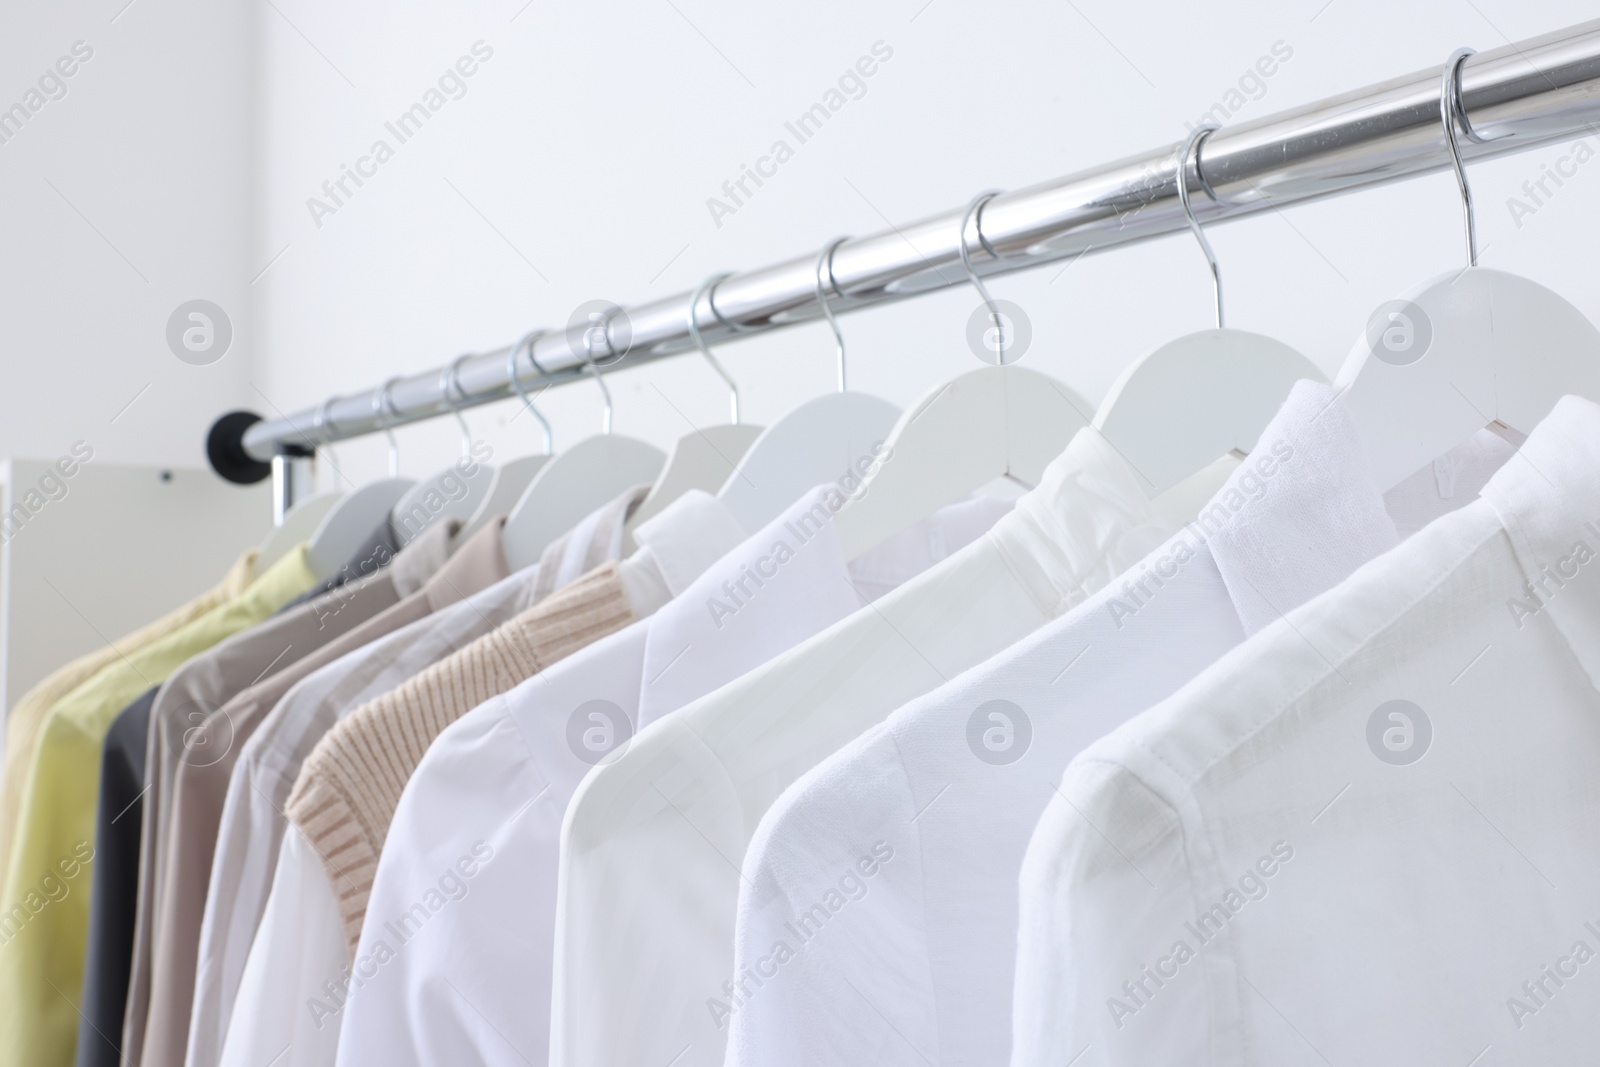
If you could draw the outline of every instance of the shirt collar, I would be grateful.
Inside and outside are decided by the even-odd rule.
[[[432,613],[438,611],[494,584],[507,576],[509,571],[502,545],[503,516],[488,523],[453,552],[421,589]],[[429,552],[449,551],[449,545],[463,524],[458,519],[445,523],[437,523],[407,545],[391,566],[396,566],[427,539],[436,535],[443,535],[439,544],[430,546]]]
[[[450,558],[454,535],[460,528],[460,519],[432,524],[402,549],[396,549],[388,568],[396,593],[403,598],[423,589],[428,581],[437,574]]]
[[[1573,582],[1596,582],[1594,559],[1600,551],[1600,406],[1579,397],[1566,395],[1528,437],[1517,453],[1489,479],[1480,496],[1499,518],[1528,586],[1505,592],[1514,617],[1517,613],[1513,599],[1525,610],[1548,614],[1595,685],[1600,686],[1600,618],[1593,610],[1593,602],[1566,590]]]
[[[645,646],[638,720],[641,727],[733,679],[786,647],[786,635],[799,631],[807,635],[852,612],[861,602],[851,585],[833,518],[844,498],[834,486],[820,486],[808,492],[754,535],[737,538],[703,565],[700,572],[650,620]],[[732,515],[714,520],[715,536],[726,537],[739,528]],[[646,542],[662,547],[679,539],[658,529],[646,531]],[[660,513],[652,523],[667,516],[671,508]],[[688,510],[700,510],[701,504],[689,504]]]
[[[656,515],[637,526],[632,535],[641,548],[621,563],[618,569],[636,618],[647,617],[682,592],[708,568],[747,537],[746,531],[724,503],[705,491],[688,490]]]
[[[1093,426],[1080,429],[1060,456],[1047,467],[1039,485],[1018,500],[1012,513],[999,519],[989,534],[1024,588],[1034,596],[1042,613],[1053,618],[1083,600],[1089,591],[1103,587],[1170,537],[1239,464],[1232,456],[1225,456],[1151,501],[1137,471]]]
[[[1187,537],[1208,543],[1247,636],[1263,628],[1288,610],[1314,598],[1399,542],[1396,527],[1360,461],[1364,455],[1356,427],[1326,384],[1304,381],[1297,383],[1275,417],[1262,432],[1255,448],[1186,529]]]
[[[629,489],[583,518],[569,531],[547,545],[541,554],[534,581],[536,601],[556,590],[567,585],[600,564],[621,557],[626,520],[648,493],[650,485],[642,484]]]

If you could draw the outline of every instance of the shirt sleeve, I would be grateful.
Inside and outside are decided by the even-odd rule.
[[[346,956],[337,905],[320,863],[302,836],[291,833],[284,838],[271,893],[245,967],[220,1063],[224,1067],[256,1067],[267,1061],[275,1067],[331,1067],[334,1061],[350,966]]]
[[[910,792],[891,732],[881,725],[799,780],[779,798],[758,826],[746,857],[739,898],[734,973],[729,988],[712,1000],[710,1009],[729,1030],[727,1067],[799,1067],[819,1063],[865,1062],[911,1066],[939,1061],[937,1013],[925,943],[921,864]]]
[[[219,1055],[235,1003],[239,979],[245,967],[270,886],[276,855],[281,849],[274,821],[282,818],[263,795],[271,787],[260,781],[263,770],[249,741],[230,777],[220,822],[210,881],[203,914],[196,968],[196,994],[190,1022],[188,1062],[192,1067],[204,1067]]]
[[[562,833],[554,955],[550,1064],[572,1067],[653,1062],[661,1048],[697,1050],[674,1067],[722,1057],[722,1038],[706,1006],[727,974],[737,902],[738,864],[748,834],[729,774],[678,713],[635,736],[622,761],[595,767],[574,795]],[[679,785],[694,782],[693,798],[668,799]],[[655,772],[672,767],[663,792]]]
[[[1074,1062],[1076,1067],[1139,1067],[1159,1063],[1208,1063],[1207,972],[1226,967],[1225,946],[1214,945],[1218,935],[1196,904],[1182,824],[1173,808],[1123,766],[1082,757],[1070,765],[1030,840],[1020,877],[1020,919],[1013,1007],[1013,1065]]]
[[[527,836],[533,824],[545,824],[547,840],[559,832],[560,808],[548,800],[547,784],[532,765],[504,698],[496,697],[448,727],[432,745],[401,796],[381,855],[356,955],[357,965],[339,1039],[338,1064],[426,1067],[436,1064],[522,1065],[543,1060],[548,1040],[549,956],[530,947],[529,925],[554,911],[555,870]]]

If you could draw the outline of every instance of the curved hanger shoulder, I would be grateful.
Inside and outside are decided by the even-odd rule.
[[[503,531],[503,545],[508,565],[513,572],[537,562],[544,548],[601,505],[634,486],[653,483],[666,461],[665,453],[643,441],[615,434],[602,434],[582,440],[547,463],[534,478],[509,515]]]
[[[756,438],[717,494],[747,531],[758,531],[806,492],[820,484],[839,481],[862,456],[871,459],[873,445],[887,440],[900,410],[886,400],[863,393],[835,392],[812,398],[781,417]]]
[[[396,503],[413,484],[411,480],[386,478],[361,486],[344,496],[323,519],[308,543],[308,563],[314,575],[321,581],[332,577],[381,522],[387,519]]]
[[[1600,401],[1600,333],[1578,309],[1555,292],[1527,278],[1478,266],[1429,279],[1383,307],[1341,367],[1337,379],[1340,402],[1358,427],[1375,484],[1386,489],[1496,420],[1525,433],[1531,431],[1566,393]]]
[[[1152,496],[1167,490],[1232,450],[1249,452],[1298,379],[1325,380],[1325,376],[1310,360],[1284,343],[1262,335],[1234,329],[1212,329],[1186,335],[1157,348],[1122,372],[1095,415],[1094,425],[1141,476]]]
[[[1059,455],[1076,432],[1088,424],[1091,406],[1066,385],[1038,372],[1015,366],[994,366],[967,372],[938,387],[902,414],[886,440],[883,462],[866,478],[860,491],[840,510],[836,522],[846,557],[852,559],[943,507],[956,502],[997,478],[1009,477],[1029,487],[1038,483],[1046,466]]]
[[[680,438],[669,452],[663,468],[650,492],[627,521],[626,528],[630,532],[643,522],[656,514],[690,489],[698,489],[708,493],[716,492],[732,474],[739,462],[763,431],[763,427],[741,423],[704,427]]]
[[[463,472],[460,464],[454,464],[437,473],[422,479],[409,489],[394,506],[391,516],[397,541],[403,547],[435,522],[450,519],[470,519],[490,491],[495,468],[478,462],[470,474]]]
[[[552,457],[544,454],[517,457],[499,465],[494,469],[489,488],[468,522],[457,537],[462,544],[494,518],[509,514],[537,474]]]
[[[280,526],[275,527],[262,542],[258,551],[257,571],[263,571],[281,558],[293,547],[310,539],[326,516],[343,496],[341,492],[332,491],[314,495],[293,506]]]

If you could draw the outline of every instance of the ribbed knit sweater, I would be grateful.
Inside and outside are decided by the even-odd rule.
[[[355,711],[328,733],[305,761],[287,805],[288,815],[323,860],[337,899],[350,954],[355,952],[383,841],[403,789],[434,738],[466,712],[596,640],[632,623],[634,615],[614,562],[605,563],[488,634]]]

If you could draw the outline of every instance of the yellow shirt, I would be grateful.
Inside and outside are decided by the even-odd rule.
[[[189,658],[265,618],[315,584],[303,544],[270,567],[239,596],[130,656],[122,657],[81,685],[49,711],[33,759],[0,907],[0,1064],[36,1067],[69,1067],[73,1064],[86,945],[100,757],[106,731],[118,713],[145,690],[161,682]]]
[[[161,618],[95,652],[89,653],[62,667],[29,690],[6,714],[3,766],[0,770],[0,887],[4,886],[4,874],[8,868],[13,831],[20,817],[29,767],[45,717],[52,707],[87,680],[122,657],[135,653],[241,594],[253,579],[258,552],[251,548],[234,565],[220,584]]]

